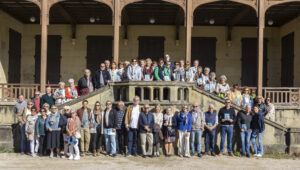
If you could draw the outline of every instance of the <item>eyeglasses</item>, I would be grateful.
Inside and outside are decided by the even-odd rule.
[[[95,106],[99,106],[101,105],[97,105]]]
[[[66,109],[63,111],[69,111],[71,109]]]
[[[34,104],[28,104],[28,106],[32,106]]]
[[[232,102],[225,102],[227,104]]]
[[[46,111],[41,111],[42,113]]]
[[[149,107],[145,107],[145,109],[149,109]]]
[[[195,107],[199,107],[197,106],[192,106]]]
[[[111,105],[111,103],[107,103],[107,105]]]

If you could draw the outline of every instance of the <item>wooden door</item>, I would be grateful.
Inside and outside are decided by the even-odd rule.
[[[92,74],[93,73],[100,68],[99,67],[100,63],[106,61],[104,60],[108,60],[112,61],[113,39],[113,37],[111,36],[88,36],[87,39],[87,58],[86,56],[87,64],[87,68],[91,70]]]
[[[281,56],[281,86],[284,87],[293,87],[294,83],[294,33],[291,33],[287,35],[283,37],[282,36],[281,45]]]
[[[59,35],[48,35],[47,60],[47,74],[46,83],[52,84],[56,84],[59,83],[61,75],[60,76],[61,60],[61,36]],[[35,64],[35,83],[40,83],[40,73],[41,67],[40,69],[41,61],[41,36],[37,35],[35,39],[36,39],[36,45]],[[70,67],[72,67],[71,64]]]
[[[22,37],[20,33],[12,29],[9,29],[9,58],[8,79],[8,83],[20,83],[21,61],[21,39]]]
[[[216,43],[217,39],[214,37],[192,37],[191,58],[192,62],[197,59],[198,61],[199,59],[199,65],[201,65],[203,67],[208,67],[212,70],[210,71],[216,71]]]
[[[141,36],[138,38],[139,42],[139,54],[138,59],[143,59],[150,58],[154,61],[158,61],[159,59],[164,57],[164,44],[165,38],[163,37],[145,36]]]
[[[241,80],[242,82],[242,86],[248,86],[253,87],[257,86],[257,81],[258,81],[257,77],[258,73],[258,59],[257,54],[258,56],[257,45],[257,38],[243,38],[242,41],[242,76]],[[267,46],[268,42],[265,38],[264,42],[263,71],[263,86],[267,86],[267,67],[268,63],[267,56]]]

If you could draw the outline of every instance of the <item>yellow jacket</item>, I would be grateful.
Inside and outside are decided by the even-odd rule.
[[[132,113],[133,107],[132,105],[131,105],[127,107],[125,118],[125,127],[129,127]],[[139,111],[141,114],[142,108],[139,104]]]

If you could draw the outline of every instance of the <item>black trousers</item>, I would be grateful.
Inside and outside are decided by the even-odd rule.
[[[40,135],[39,142],[39,154],[40,156],[44,156],[46,153],[46,143],[45,139],[46,141],[45,135]]]
[[[117,148],[117,152],[122,153],[120,154],[126,153],[125,143],[126,129],[124,128],[120,128],[122,129],[117,129],[116,132],[116,140]]]
[[[101,134],[101,126],[98,126],[97,128],[97,132],[96,136],[97,146],[96,145],[97,149],[98,149],[102,148],[103,142],[103,138],[104,134]]]
[[[91,152],[92,151],[96,150],[97,138],[97,133],[91,133],[91,146],[90,144],[91,148]]]

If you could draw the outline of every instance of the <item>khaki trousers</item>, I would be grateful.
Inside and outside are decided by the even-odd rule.
[[[89,151],[90,139],[90,132],[89,128],[85,129],[80,130],[81,137],[80,140],[80,148],[81,152],[85,152]]]
[[[153,133],[140,133],[141,144],[142,152],[143,155],[152,155],[153,145]],[[146,152],[146,145],[148,142],[148,149]]]

